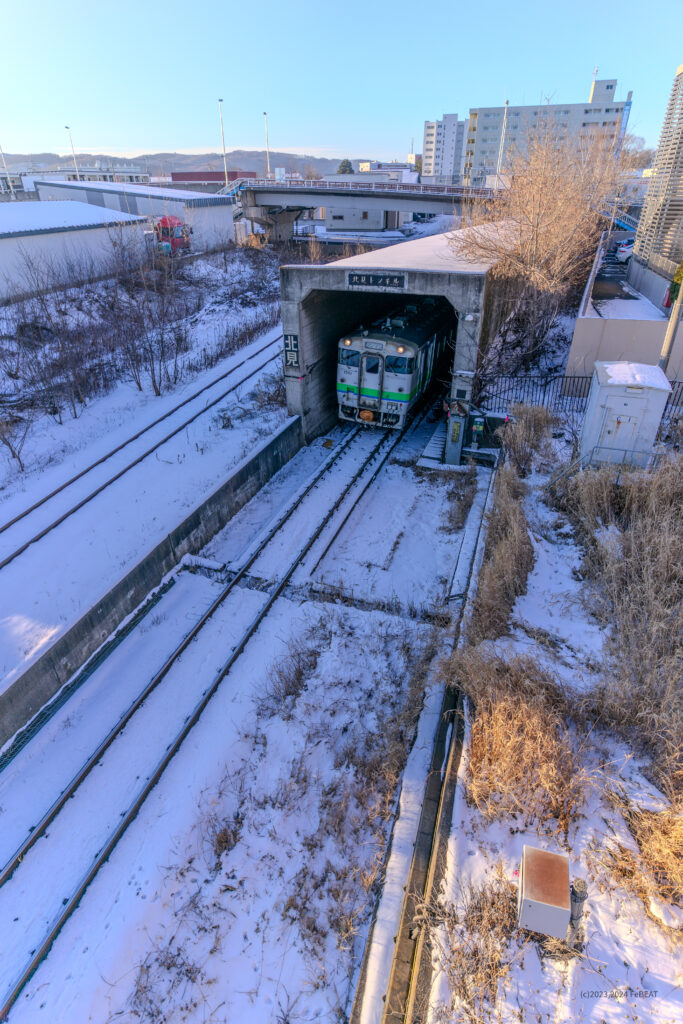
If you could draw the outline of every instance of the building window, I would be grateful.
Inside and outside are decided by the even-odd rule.
[[[363,221],[368,219],[368,211],[362,211],[361,217]]]
[[[340,221],[344,219],[343,215],[332,215],[332,220],[339,221]]]

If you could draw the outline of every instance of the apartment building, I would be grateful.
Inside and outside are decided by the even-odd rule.
[[[666,289],[683,257],[683,64],[677,70],[665,116],[658,147],[635,239],[634,252],[629,269],[629,280],[652,301],[661,307]]]
[[[422,169],[421,178],[423,182],[443,184],[459,184],[462,176],[466,122],[460,119],[457,114],[444,114],[441,120],[424,122]]]
[[[506,167],[506,159],[515,151],[524,152],[529,135],[540,130],[550,129],[560,138],[574,138],[578,140],[603,133],[623,140],[630,112],[632,92],[628,93],[626,100],[616,100],[617,80],[593,80],[588,103],[548,104],[470,108],[463,161],[463,182],[468,185],[485,185],[487,177]]]

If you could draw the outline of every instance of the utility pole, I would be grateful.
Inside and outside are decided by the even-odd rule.
[[[221,132],[224,170],[225,186],[227,189],[228,183],[228,177],[226,157],[222,111],[222,105],[223,99],[220,97],[218,101],[219,105],[219,111]]]
[[[68,132],[72,151],[74,165],[76,173],[76,177],[79,182],[81,180],[79,171],[77,163],[75,151],[73,143],[71,130],[69,126],[65,126],[65,128]]]
[[[267,178],[270,178],[271,174],[270,163],[269,147],[268,126],[268,117],[267,112],[263,112],[265,123],[266,146],[267,164]]]
[[[678,267],[674,277],[674,283],[678,283],[678,293],[669,319],[658,363],[659,367],[666,373],[669,360],[675,339],[681,313],[681,309],[683,298],[683,262]]]
[[[10,177],[6,163],[4,152],[0,145],[0,156],[2,157],[2,161],[4,169],[12,199],[16,201],[16,196],[13,184]]]

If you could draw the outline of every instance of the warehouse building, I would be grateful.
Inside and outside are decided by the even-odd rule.
[[[112,211],[73,201],[55,201],[42,203],[5,203],[0,206],[0,300],[9,300],[36,293],[66,283],[74,283],[107,274],[115,261],[125,258],[135,258],[144,251],[146,218],[118,211]]]
[[[233,200],[228,196],[203,195],[187,190],[156,187],[150,184],[128,184],[124,183],[56,181],[48,177],[35,181],[40,200],[66,199],[82,201],[94,206],[133,215],[140,215],[149,219],[164,216],[174,216],[190,227],[193,233],[192,248],[196,251],[218,248],[234,240],[235,236],[233,220]]]

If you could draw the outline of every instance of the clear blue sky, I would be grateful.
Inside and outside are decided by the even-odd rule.
[[[220,148],[217,97],[223,96],[227,148],[264,148],[263,110],[269,113],[271,148],[331,156],[405,158],[412,135],[421,151],[423,121],[451,111],[465,116],[470,106],[538,102],[543,95],[555,103],[587,100],[595,64],[602,78],[618,78],[618,99],[634,90],[630,130],[656,145],[675,70],[683,61],[683,0],[542,0],[487,0],[486,4],[451,0],[206,0],[202,3],[140,0],[35,0],[4,15],[0,64],[0,143],[7,152],[68,151],[66,124],[71,125],[77,151],[126,153]]]

